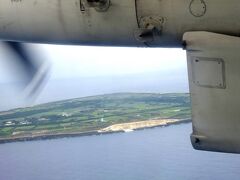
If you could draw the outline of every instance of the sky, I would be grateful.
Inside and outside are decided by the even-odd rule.
[[[35,102],[36,103],[41,103],[59,100],[79,97],[100,94],[119,92],[155,92],[159,93],[178,92],[188,92],[187,73],[186,54],[182,49],[140,48],[108,47],[92,47],[74,46],[52,45],[44,45],[28,44],[27,46],[31,52],[36,61],[41,62],[46,62],[51,67],[49,79],[46,85]],[[7,88],[6,84],[20,80],[20,73],[16,67],[15,57],[4,45],[0,45],[0,85],[2,85],[0,98],[5,100],[9,105],[3,105],[10,108],[19,103],[12,103],[11,96],[16,102],[17,97],[21,96],[20,92]]]
[[[178,69],[185,69],[186,67],[185,52],[180,49],[166,49],[134,48],[93,47],[64,46],[53,46],[49,45],[47,46],[43,46],[43,50],[48,54],[48,57],[54,65],[53,70],[52,78],[55,79],[64,78],[85,77],[108,76],[124,75],[128,75],[152,72],[165,72],[174,71]]]

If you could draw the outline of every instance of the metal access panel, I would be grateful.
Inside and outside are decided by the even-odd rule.
[[[226,88],[225,77],[225,70],[224,61],[221,59],[214,58],[196,57],[192,57],[193,81],[196,85],[205,87],[214,88],[219,88],[223,89]]]

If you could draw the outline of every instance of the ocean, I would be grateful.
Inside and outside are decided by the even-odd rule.
[[[191,124],[186,124],[174,125],[166,127],[160,127],[126,133],[120,133],[105,135],[90,136],[49,140],[22,142],[3,144],[0,145],[0,180],[177,180],[213,180],[211,179],[224,180],[228,179],[235,180],[239,180],[240,176],[239,172],[240,166],[240,156],[235,154],[229,154],[209,152],[197,151],[193,149],[190,143]]]

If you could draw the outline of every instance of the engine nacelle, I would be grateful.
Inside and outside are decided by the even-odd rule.
[[[0,0],[0,39],[28,42],[64,44],[89,45],[124,46],[174,47],[182,47],[182,37],[185,32],[192,31],[204,31],[217,32],[223,34],[239,35],[240,20],[238,4],[238,0],[221,1],[217,0],[205,1],[207,0],[110,0],[33,0]],[[220,11],[220,9],[225,9],[225,11]]]

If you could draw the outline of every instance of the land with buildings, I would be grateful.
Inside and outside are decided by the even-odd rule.
[[[190,109],[190,103],[189,94],[163,94],[141,93],[120,93],[116,94],[111,94],[87,97],[54,102],[31,107],[23,108],[0,112],[0,143],[29,140],[76,136],[102,134],[118,132],[129,132],[135,130],[160,126],[189,122],[191,114]]]

